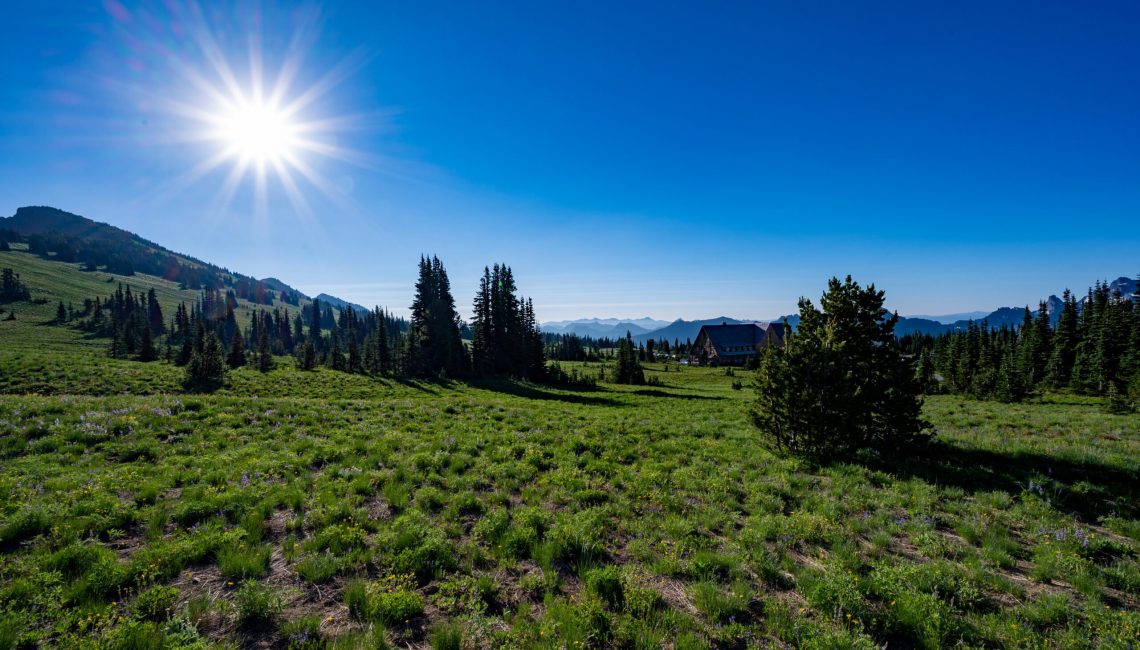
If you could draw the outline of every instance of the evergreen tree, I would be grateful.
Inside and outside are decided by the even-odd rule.
[[[844,282],[832,277],[818,311],[807,298],[800,301],[800,322],[795,332],[788,332],[784,348],[767,347],[762,357],[757,381],[758,399],[751,417],[765,439],[776,448],[822,460],[844,458],[858,449],[895,450],[926,440],[928,425],[921,418],[920,390],[913,365],[903,356],[893,330],[898,320],[897,314],[888,315],[883,306],[884,294],[872,285],[863,289],[848,276]]]
[[[310,339],[305,339],[299,348],[298,353],[298,365],[301,370],[307,371],[311,371],[315,369],[317,364],[317,353],[315,347]]]
[[[61,324],[67,322],[67,311],[64,304],[61,300],[58,304],[56,315],[56,322]]]
[[[491,374],[494,370],[492,347],[492,304],[491,300],[492,278],[489,267],[485,267],[473,305],[472,340],[472,365],[475,373],[480,375]]]
[[[539,381],[545,377],[545,345],[533,310],[533,301],[518,297],[512,269],[504,264],[495,264],[492,269],[485,267],[473,305],[472,340],[472,365],[479,374],[519,377]]]
[[[227,365],[231,368],[237,368],[245,365],[246,361],[244,342],[240,330],[237,330],[231,338],[231,343],[229,353],[226,359]]]
[[[331,340],[330,348],[327,357],[327,364],[329,368],[339,371],[345,371],[346,367],[339,337],[333,332],[330,338]]]
[[[258,361],[258,370],[263,373],[272,370],[274,364],[270,349],[267,319],[262,319],[260,325],[260,331],[258,337],[257,355]]]
[[[377,320],[377,324],[375,332],[376,342],[377,374],[387,374],[392,368],[391,352],[389,342],[389,336],[388,317],[384,312],[378,309]]]
[[[194,350],[187,367],[186,384],[201,389],[216,388],[224,381],[226,367],[224,361],[221,341],[213,331],[206,333],[205,328],[199,323]]]
[[[26,301],[31,299],[30,292],[20,279],[19,274],[15,273],[13,269],[9,268],[5,268],[0,271],[0,302],[5,302]]]
[[[321,305],[319,300],[314,299],[310,306],[309,340],[313,343],[314,347],[320,349],[322,323],[321,322]]]
[[[362,373],[363,367],[360,352],[356,337],[356,331],[355,318],[349,320],[346,333],[348,352],[348,361],[347,370],[351,373]]]
[[[408,334],[405,356],[408,374],[456,377],[465,375],[470,365],[459,334],[460,324],[446,271],[438,258],[421,257],[419,275],[416,284],[416,292],[411,308],[412,316]]]
[[[158,354],[154,344],[154,340],[149,327],[144,326],[141,331],[141,340],[138,355],[138,360],[144,362],[150,362],[158,359]]]
[[[1063,294],[1063,300],[1062,309],[1053,336],[1053,345],[1047,365],[1047,379],[1049,384],[1055,388],[1067,387],[1070,383],[1072,370],[1076,355],[1078,328],[1078,315],[1077,302],[1067,288]]]
[[[164,318],[161,307],[159,303],[155,289],[151,288],[148,292],[146,301],[148,310],[147,317],[148,324],[153,334],[157,336],[163,333],[165,325]]]
[[[617,358],[617,367],[614,379],[615,383],[640,385],[645,383],[643,371],[638,360],[637,352],[632,340],[631,333],[627,331],[626,336],[620,340]]]

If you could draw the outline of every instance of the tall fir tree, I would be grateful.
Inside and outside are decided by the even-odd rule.
[[[229,352],[226,359],[227,365],[231,368],[237,368],[245,365],[246,361],[244,341],[240,330],[235,330],[234,334],[231,339]]]

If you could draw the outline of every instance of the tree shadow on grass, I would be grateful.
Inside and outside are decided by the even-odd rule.
[[[544,390],[538,385],[502,379],[484,379],[471,382],[472,386],[483,389],[530,399],[561,401],[569,403],[597,406],[621,406],[619,402],[611,398],[586,395],[576,393],[554,392]]]
[[[720,396],[695,395],[686,393],[672,393],[658,389],[640,389],[631,392],[633,394],[642,396],[671,398],[689,400],[722,400],[726,398]]]
[[[438,388],[451,388],[452,382],[446,380],[417,378],[413,380],[405,377],[392,377],[391,380],[403,386],[433,395],[440,395]]]
[[[1140,468],[1126,469],[1093,461],[1077,461],[1061,457],[1021,451],[1006,452],[957,446],[949,443],[936,441],[909,458],[875,463],[875,468],[902,478],[918,478],[932,484],[958,487],[970,493],[999,490],[1015,494],[1027,489],[1030,481],[1044,484],[1044,494],[1058,509],[1072,513],[1087,523],[1096,523],[1100,517],[1113,514],[1132,519],[1140,516]]]

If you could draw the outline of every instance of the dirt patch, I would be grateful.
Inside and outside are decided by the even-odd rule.
[[[388,503],[382,499],[373,497],[366,502],[365,507],[369,520],[376,521],[386,521],[392,517],[392,510]]]
[[[671,608],[692,615],[697,615],[698,611],[687,594],[684,582],[674,578],[657,575],[647,578],[647,584],[661,595],[664,600]]]

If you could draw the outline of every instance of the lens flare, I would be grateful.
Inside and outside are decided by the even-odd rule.
[[[284,114],[274,107],[263,104],[245,104],[235,108],[231,113],[222,117],[222,126],[218,133],[219,139],[231,148],[234,153],[242,158],[263,164],[267,162],[276,163],[291,156],[296,146],[295,128]]]
[[[308,218],[314,213],[309,200],[314,190],[331,203],[346,207],[344,187],[325,175],[341,162],[372,169],[386,166],[381,155],[361,153],[344,145],[347,134],[374,131],[383,119],[379,114],[336,114],[330,94],[364,65],[367,58],[359,49],[333,62],[315,49],[322,18],[315,8],[290,14],[289,29],[269,30],[275,41],[265,50],[274,53],[269,62],[263,57],[262,32],[267,29],[265,14],[217,14],[192,1],[132,16],[131,43],[137,43],[150,60],[160,61],[169,74],[139,88],[141,102],[155,102],[174,120],[168,130],[173,144],[190,145],[200,157],[156,192],[170,197],[210,179],[220,179],[212,212],[224,215],[241,188],[252,189],[255,216],[267,217],[269,194],[280,191],[299,217]],[[140,38],[136,24],[170,26],[171,34],[158,27],[149,39]]]

